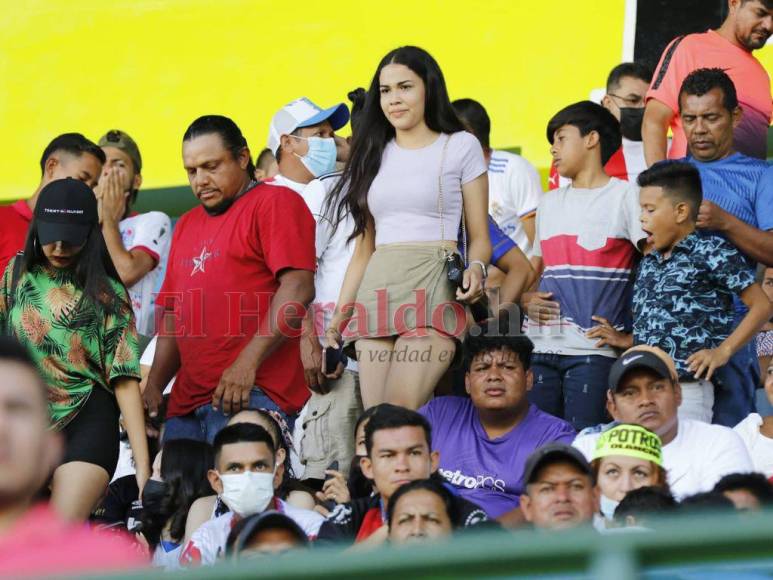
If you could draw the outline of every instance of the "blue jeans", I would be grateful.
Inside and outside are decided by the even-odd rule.
[[[606,394],[608,387],[608,377],[610,369],[616,359],[599,355],[577,356],[535,353],[532,358],[531,368],[534,378],[534,385],[528,396],[530,402],[534,404],[543,411],[570,422],[577,431],[607,421]]]
[[[224,413],[222,409],[214,410],[210,403],[197,408],[197,409],[187,415],[169,418],[165,423],[163,438],[163,443],[176,439],[193,439],[199,441],[205,441],[212,444],[216,435],[227,423],[231,416]],[[295,417],[286,415],[259,387],[254,387],[250,394],[248,409],[259,409],[263,408],[279,412],[286,420],[291,431],[292,430]]]
[[[733,427],[755,410],[755,391],[760,381],[759,363],[756,353],[755,340],[751,341],[739,349],[730,359],[727,364],[717,370],[712,377],[712,382],[715,387],[715,394],[712,423]]]

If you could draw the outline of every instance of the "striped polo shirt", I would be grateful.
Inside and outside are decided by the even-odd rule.
[[[526,331],[535,344],[535,352],[565,355],[589,355],[618,356],[611,347],[595,348],[596,339],[587,339],[584,334],[596,324],[591,317],[595,315],[602,316],[618,329],[631,329],[632,272],[636,261],[638,243],[647,238],[639,223],[640,210],[638,186],[612,177],[606,186],[593,189],[581,189],[568,186],[547,192],[542,198],[538,208],[534,255],[543,257],[544,270],[538,290],[553,293],[553,299],[559,302],[561,310],[560,320],[541,325],[527,318]]]

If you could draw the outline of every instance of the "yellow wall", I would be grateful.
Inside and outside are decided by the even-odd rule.
[[[180,139],[188,123],[201,114],[218,113],[230,116],[242,127],[255,153],[265,145],[269,117],[283,104],[303,94],[326,106],[345,99],[346,91],[368,83],[379,59],[392,47],[410,42],[428,49],[442,65],[452,98],[472,97],[484,102],[493,120],[493,146],[522,145],[524,155],[543,168],[549,162],[544,127],[551,114],[569,102],[587,97],[591,88],[601,86],[608,70],[622,58],[624,0],[597,0],[593,2],[502,0],[373,2],[346,0],[318,2],[294,0],[0,0],[0,131],[4,144],[0,164],[0,199],[30,195],[38,183],[38,158],[51,137],[64,131],[79,131],[96,140],[108,128],[123,128],[139,142],[145,165],[145,187],[180,185],[186,181],[180,162]]]

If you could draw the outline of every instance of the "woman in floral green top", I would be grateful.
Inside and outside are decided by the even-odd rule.
[[[43,189],[38,199],[23,255],[17,256],[6,268],[0,288],[0,326],[16,336],[29,350],[49,388],[49,407],[53,429],[61,431],[66,441],[64,462],[53,472],[52,502],[62,515],[73,519],[85,519],[103,495],[116,467],[119,448],[119,411],[123,418],[136,464],[137,482],[141,493],[150,472],[142,402],[139,387],[140,372],[136,328],[128,295],[112,263],[99,227],[96,198],[90,188],[78,180],[66,179],[52,182]]]

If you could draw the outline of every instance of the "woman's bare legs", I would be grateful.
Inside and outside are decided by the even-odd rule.
[[[78,461],[72,461],[59,466],[54,472],[52,486],[51,502],[56,510],[63,518],[73,521],[85,521],[102,498],[109,483],[109,475],[105,469],[94,464]]]
[[[392,354],[395,343],[395,338],[387,338],[359,339],[355,342],[358,364],[361,396],[364,410],[385,402],[385,387],[390,368]]]
[[[427,329],[429,335],[424,337],[399,337],[394,344],[391,363],[385,386],[386,402],[416,410],[429,400],[435,388],[453,360],[456,342],[432,329]]]

